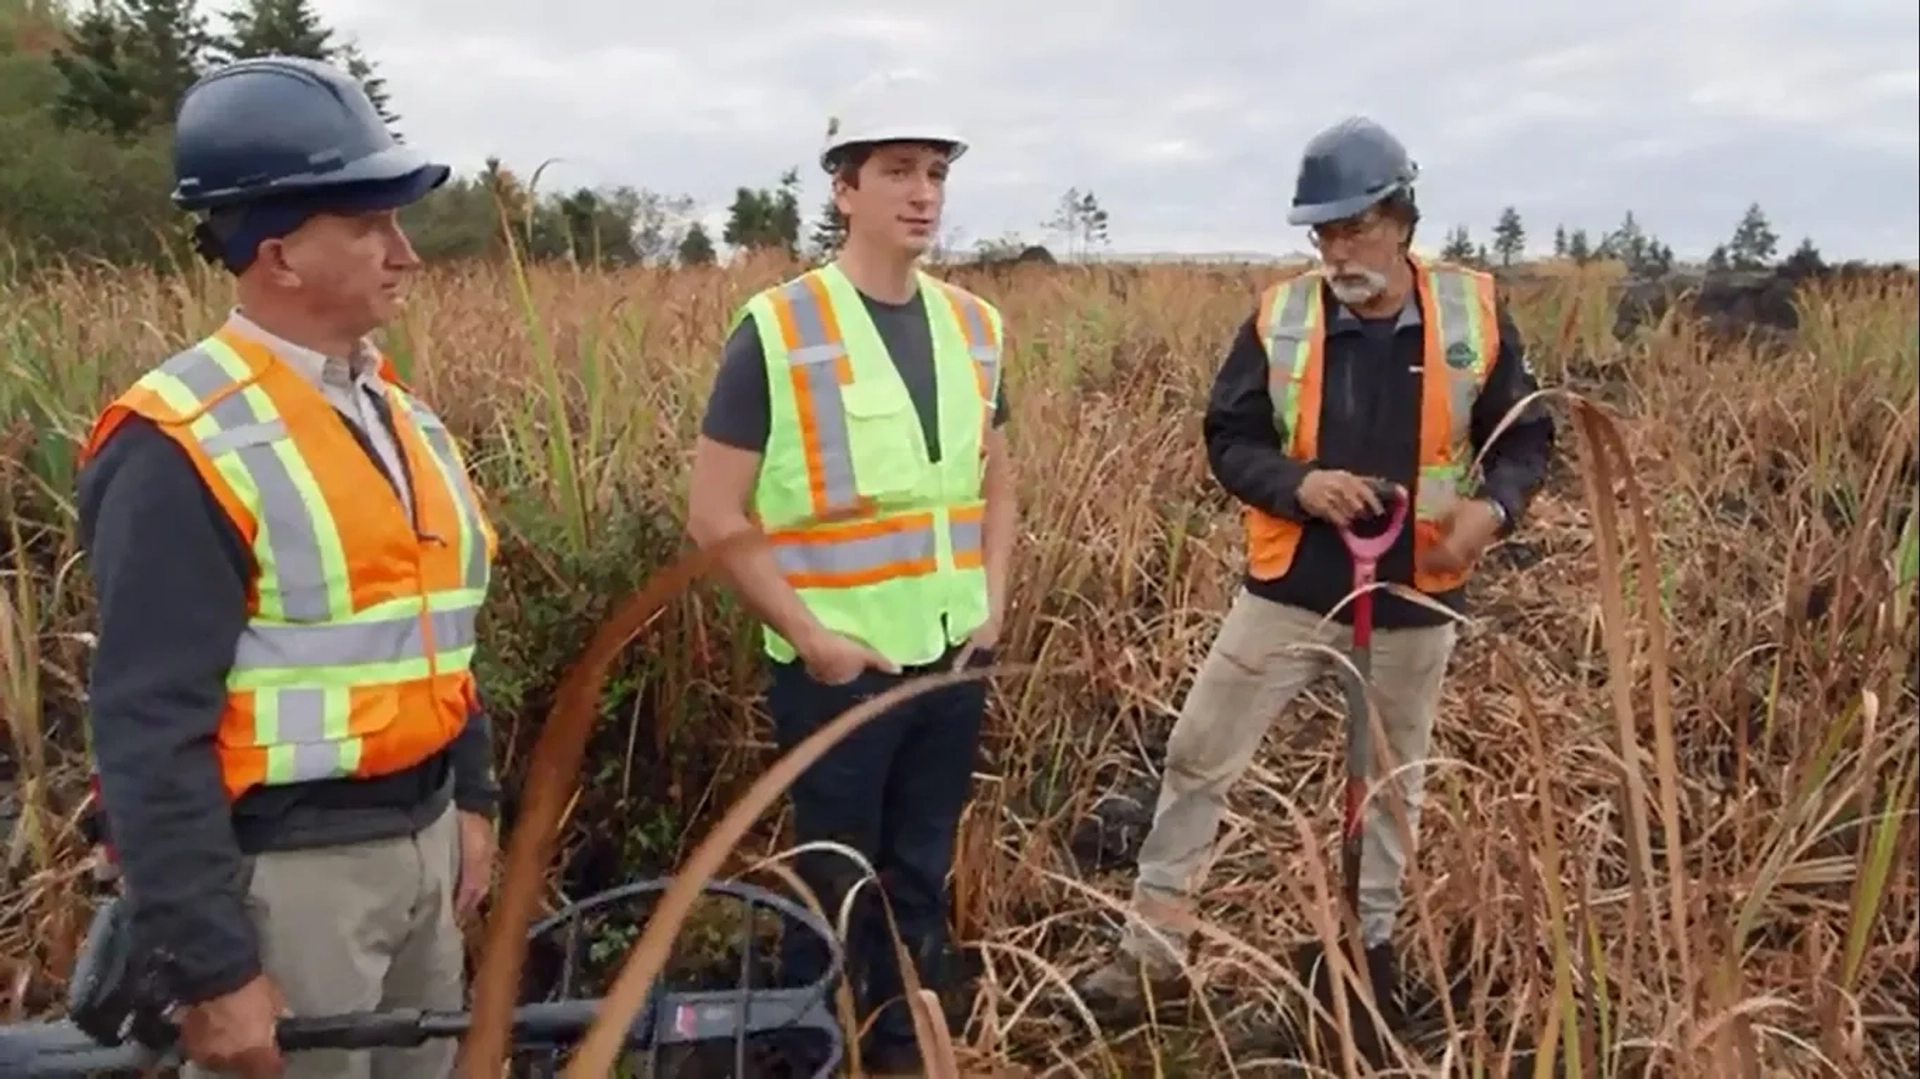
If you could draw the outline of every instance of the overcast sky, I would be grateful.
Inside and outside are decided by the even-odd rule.
[[[1781,236],[1781,255],[1809,234],[1829,257],[1920,258],[1920,7],[1912,0],[1613,0],[1593,5],[1513,0],[1382,0],[1356,5],[1310,0],[1068,0],[1051,9],[1035,0],[878,4],[863,0],[318,0],[316,7],[381,65],[409,142],[471,172],[490,153],[524,173],[549,157],[554,184],[622,183],[692,196],[718,215],[739,184],[772,185],[788,166],[801,164],[809,215],[827,189],[814,161],[836,94],[877,68],[913,66],[942,78],[974,148],[952,173],[946,224],[966,244],[1014,231],[1034,240],[1066,187],[1092,188],[1110,214],[1114,250],[1289,253],[1305,241],[1284,219],[1300,148],[1314,131],[1353,111],[1373,116],[1401,136],[1422,168],[1423,240],[1436,247],[1446,227],[1464,222],[1483,240],[1503,205],[1518,207],[1535,250],[1549,246],[1556,222],[1607,231],[1629,210],[1684,257],[1697,257],[1728,236],[1749,202],[1759,201]]]

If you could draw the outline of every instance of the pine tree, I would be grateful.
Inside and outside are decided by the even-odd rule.
[[[172,123],[183,95],[217,57],[217,40],[208,28],[205,16],[198,11],[196,0],[119,0],[125,34],[121,64],[146,110],[146,126],[163,127]]]
[[[1510,266],[1513,260],[1524,252],[1525,242],[1525,231],[1516,207],[1508,206],[1501,213],[1495,227],[1493,249],[1499,256],[1503,265]]]
[[[1771,263],[1777,251],[1778,238],[1758,204],[1754,202],[1745,212],[1727,246],[1727,252],[1733,268],[1743,270],[1761,270]]]
[[[815,220],[808,244],[810,253],[817,261],[824,262],[834,257],[845,242],[847,224],[830,193]]]
[[[99,128],[123,139],[137,134],[144,126],[148,112],[130,76],[123,67],[124,27],[113,8],[101,1],[74,22],[65,47],[54,49],[50,59],[63,82],[53,105],[54,122],[66,128]]]
[[[678,258],[684,266],[709,265],[715,261],[716,253],[707,231],[701,223],[696,221],[688,227],[678,246]]]
[[[365,56],[356,43],[350,42],[335,49],[334,59],[350,76],[358,80],[378,113],[391,129],[397,124],[401,116],[390,109],[390,97],[385,86],[385,80],[375,74],[375,67]],[[396,129],[395,138],[400,139],[400,134]]]
[[[230,30],[222,44],[234,59],[271,55],[295,56],[327,61],[333,58],[332,31],[324,27],[307,0],[246,0],[243,4],[226,15]]]
[[[1569,234],[1567,242],[1567,257],[1577,264],[1583,265],[1590,261],[1594,256],[1586,229],[1577,228]]]

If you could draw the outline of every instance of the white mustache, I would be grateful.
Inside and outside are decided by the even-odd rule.
[[[1384,291],[1388,283],[1385,274],[1363,267],[1330,268],[1327,277],[1329,286],[1337,298],[1346,303],[1361,303],[1372,299]]]

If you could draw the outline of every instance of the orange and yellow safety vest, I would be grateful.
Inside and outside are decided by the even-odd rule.
[[[1493,275],[1451,264],[1430,262],[1413,257],[1424,335],[1418,474],[1412,512],[1416,560],[1439,539],[1439,520],[1460,493],[1473,458],[1470,436],[1471,413],[1501,346]],[[1321,409],[1326,320],[1321,271],[1314,269],[1275,283],[1263,292],[1256,321],[1257,333],[1268,355],[1268,383],[1278,423],[1287,434],[1286,449],[1292,460],[1309,461],[1316,456]],[[1243,512],[1247,537],[1249,573],[1258,580],[1277,579],[1289,572],[1303,526],[1249,506]],[[1414,587],[1429,595],[1450,591],[1465,582],[1467,571],[1441,573],[1415,569]]]
[[[263,345],[225,328],[146,373],[102,412],[81,451],[89,459],[129,415],[145,416],[181,446],[253,555],[246,624],[227,675],[227,700],[217,733],[217,753],[230,799],[256,786],[389,774],[413,766],[448,745],[463,728],[477,700],[472,669],[477,616],[487,593],[497,540],[447,427],[400,383],[384,357],[379,360],[393,427],[413,488],[413,517],[321,391]]]

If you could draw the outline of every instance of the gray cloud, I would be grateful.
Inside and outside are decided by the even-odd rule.
[[[1094,0],[1054,6],[1027,0],[985,0],[928,8],[829,0],[810,5],[734,0],[672,6],[588,0],[507,3],[499,0],[317,0],[324,18],[356,38],[382,67],[410,142],[472,170],[491,152],[523,171],[554,156],[553,183],[624,183],[692,196],[717,213],[740,184],[771,184],[786,167],[801,165],[810,210],[826,189],[811,160],[837,93],[878,67],[915,66],[943,78],[974,149],[953,175],[947,223],[969,241],[1018,230],[1033,239],[1068,185],[1095,189],[1112,216],[1116,250],[1287,252],[1304,241],[1283,219],[1298,152],[1312,132],[1349,112],[1364,112],[1397,130],[1424,169],[1420,194],[1432,241],[1457,222],[1484,236],[1503,205],[1515,204],[1541,247],[1557,222],[1604,232],[1629,210],[1684,255],[1699,255],[1727,236],[1750,201],[1765,207],[1786,248],[1809,234],[1830,257],[1920,258],[1920,11],[1908,0],[1616,0],[1596,6],[1382,0],[1358,9],[1326,1]]]

